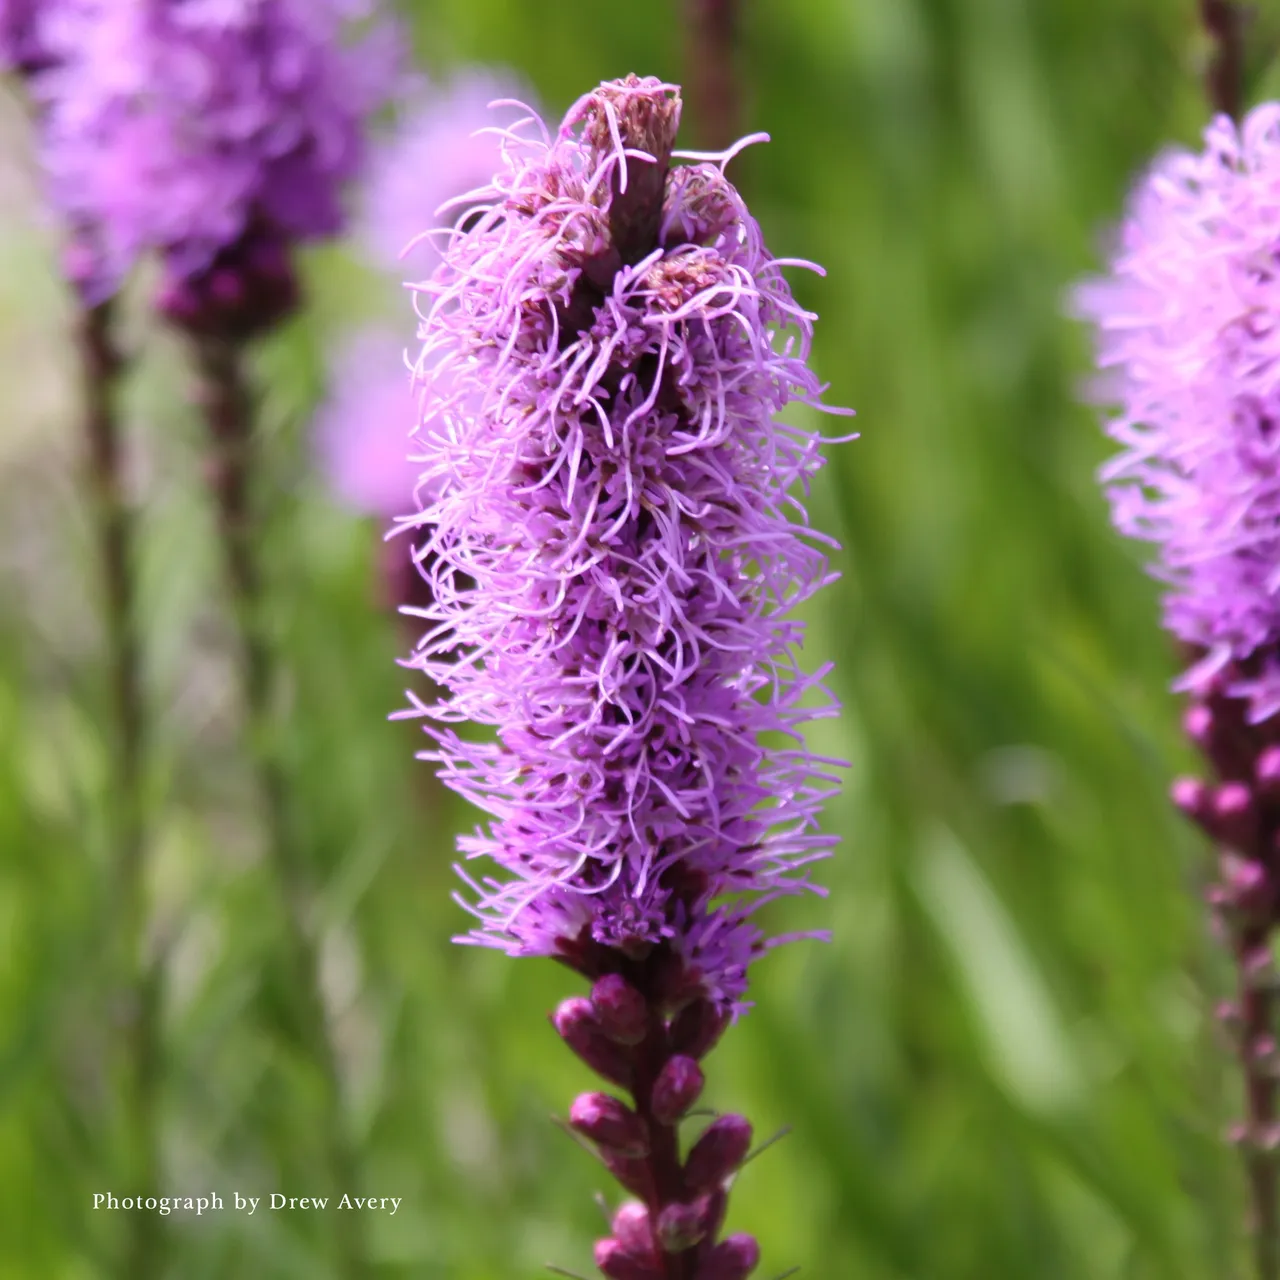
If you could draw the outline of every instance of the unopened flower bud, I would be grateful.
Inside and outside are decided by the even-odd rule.
[[[709,1000],[701,998],[690,1001],[670,1023],[670,1038],[673,1051],[699,1060],[712,1049],[728,1025],[729,1016]]]
[[[760,1259],[759,1246],[752,1236],[745,1234],[736,1234],[727,1238],[710,1251],[696,1273],[696,1280],[745,1280],[756,1267]]]
[[[1213,794],[1211,804],[1211,815],[1213,824],[1220,838],[1241,851],[1248,850],[1253,843],[1256,825],[1256,809],[1251,791],[1246,784],[1239,782],[1228,782],[1217,788]]]
[[[703,1217],[696,1204],[673,1203],[665,1206],[659,1214],[656,1227],[656,1236],[661,1247],[666,1253],[677,1254],[690,1248],[704,1237]]]
[[[569,1113],[569,1124],[578,1132],[592,1141],[625,1157],[642,1157],[648,1153],[649,1141],[643,1121],[620,1101],[603,1092],[584,1093],[574,1100]]]
[[[609,1038],[623,1045],[637,1045],[645,1039],[649,1024],[649,1010],[645,997],[620,974],[609,974],[598,980],[592,990],[591,999],[600,1027]]]
[[[614,1238],[605,1238],[597,1242],[594,1249],[594,1257],[597,1267],[608,1280],[662,1280],[663,1275],[656,1260],[637,1257],[627,1251],[622,1242]]]
[[[685,1164],[685,1178],[687,1187],[694,1192],[708,1191],[719,1186],[742,1162],[750,1147],[753,1126],[743,1117],[731,1114],[722,1116],[713,1121],[693,1145]]]
[[[1272,745],[1263,750],[1256,761],[1255,774],[1260,792],[1270,799],[1280,798],[1280,745]]]
[[[1191,777],[1180,777],[1173,782],[1170,788],[1170,800],[1185,816],[1202,824],[1209,815],[1210,795],[1208,786],[1202,779]]]
[[[565,1042],[583,1062],[605,1078],[628,1088],[632,1077],[631,1061],[623,1048],[607,1037],[601,1028],[591,1001],[582,997],[571,997],[560,1004],[552,1018],[553,1024]]]
[[[600,1148],[600,1157],[614,1179],[624,1188],[633,1194],[648,1199],[652,1192],[652,1175],[646,1159],[623,1156],[607,1148]]]
[[[1208,743],[1213,727],[1213,714],[1210,708],[1202,703],[1195,703],[1188,708],[1183,717],[1183,729],[1189,739],[1202,748]]]
[[[655,1119],[664,1124],[673,1124],[687,1113],[701,1094],[704,1084],[704,1076],[697,1062],[692,1057],[677,1054],[664,1064],[653,1085],[650,1102],[650,1109]]]
[[[654,1250],[654,1241],[647,1207],[637,1201],[627,1201],[622,1204],[614,1214],[611,1227],[614,1236],[628,1252],[638,1257],[651,1256]]]

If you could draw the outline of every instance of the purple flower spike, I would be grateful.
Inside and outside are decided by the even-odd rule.
[[[762,902],[815,889],[806,872],[834,843],[817,829],[821,804],[835,789],[834,764],[807,751],[802,726],[835,710],[821,677],[802,672],[794,607],[831,579],[822,536],[809,528],[798,500],[822,462],[817,435],[776,420],[791,401],[816,407],[823,388],[806,365],[813,317],[794,303],[780,268],[723,168],[731,153],[673,168],[681,102],[674,86],[632,76],[585,95],[552,137],[533,119],[503,134],[501,169],[468,217],[449,218],[438,269],[415,287],[422,323],[421,515],[404,525],[426,531],[418,550],[433,602],[417,612],[428,628],[409,662],[445,692],[433,705],[418,698],[444,782],[488,814],[489,823],[459,843],[469,859],[489,858],[498,873],[464,876],[477,926],[463,941],[562,960],[593,983],[591,998],[564,1002],[554,1025],[579,1058],[632,1091],[633,1108],[598,1093],[577,1100],[570,1122],[643,1207],[596,1247],[603,1274],[692,1280],[706,1268],[742,1267],[742,1246],[714,1242],[724,1216],[723,1184],[744,1158],[751,1127],[737,1116],[718,1119],[682,1160],[679,1122],[704,1087],[700,1059],[743,1005],[749,965],[773,944],[752,919]],[[464,720],[491,727],[489,739],[454,730]]]
[[[1103,394],[1121,407],[1108,429],[1124,450],[1104,472],[1116,525],[1123,533],[1159,544],[1156,576],[1169,584],[1165,607],[1166,626],[1201,655],[1182,683],[1189,689],[1233,663],[1226,693],[1248,699],[1252,719],[1261,721],[1280,709],[1280,329],[1280,104],[1255,108],[1239,128],[1223,115],[1207,128],[1203,153],[1171,152],[1156,163],[1132,197],[1109,277],[1078,290],[1077,309],[1097,325],[1100,366],[1110,375]]]
[[[356,44],[344,39],[346,0],[224,0],[176,5],[162,0],[70,0],[52,10],[41,30],[55,65],[36,81],[44,111],[44,156],[56,202],[72,224],[92,226],[98,262],[88,291],[94,299],[110,295],[141,252],[160,251],[170,281],[192,282],[221,267],[252,274],[259,262],[238,250],[245,238],[288,244],[334,234],[345,224],[341,189],[362,164],[364,119],[394,85],[398,54],[393,29],[382,26]]]
[[[667,171],[680,104],[670,88],[652,80],[605,87],[578,102],[553,141],[508,137],[505,168],[485,195],[487,210],[467,233],[454,233],[436,275],[417,286],[424,318],[419,372],[429,388],[423,414],[444,424],[420,434],[424,491],[436,494],[416,521],[430,532],[419,559],[432,562],[429,628],[410,662],[449,692],[428,714],[444,781],[493,816],[490,827],[461,843],[468,858],[491,857],[507,877],[474,882],[475,940],[517,954],[560,955],[587,971],[618,951],[637,961],[662,948],[675,953],[717,1003],[739,1000],[749,965],[767,946],[746,899],[814,891],[803,873],[834,841],[817,830],[818,809],[835,788],[828,764],[805,750],[799,727],[834,710],[820,676],[803,674],[795,660],[803,629],[789,612],[831,578],[818,534],[788,520],[792,490],[821,466],[818,437],[773,418],[790,400],[815,405],[822,388],[805,364],[813,316],[797,307],[742,200],[713,163]],[[496,727],[496,742],[465,740],[448,725],[465,719]],[[766,733],[792,739],[788,748],[761,745]]]

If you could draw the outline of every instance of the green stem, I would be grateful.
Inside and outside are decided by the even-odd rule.
[[[112,786],[111,823],[112,861],[119,909],[111,914],[119,923],[120,964],[128,994],[123,1098],[129,1149],[127,1182],[145,1196],[158,1190],[160,1179],[158,1098],[163,1064],[160,1021],[163,968],[147,954],[143,759],[145,731],[137,612],[134,519],[125,488],[117,396],[123,361],[112,339],[113,307],[110,301],[80,309],[78,331],[84,394],[84,418],[88,485],[92,500],[94,532],[101,559],[104,618],[112,699]],[[126,1274],[146,1280],[163,1272],[164,1239],[154,1214],[131,1215]]]
[[[1206,92],[1213,108],[1237,121],[1241,120],[1244,104],[1244,65],[1245,59],[1244,36],[1246,12],[1235,0],[1200,0],[1199,6],[1202,25],[1214,44],[1214,50],[1205,73]]]
[[[305,860],[293,819],[277,721],[273,706],[281,675],[264,615],[264,593],[258,551],[263,533],[251,490],[254,473],[254,415],[239,342],[215,336],[194,337],[201,405],[208,427],[211,448],[209,476],[239,641],[247,733],[264,807],[271,857],[283,903],[293,990],[297,993],[305,1043],[323,1077],[327,1118],[326,1145],[334,1187],[340,1193],[358,1190],[358,1160],[346,1128],[337,1055],[330,1033],[319,982],[318,950],[309,924],[311,892]],[[352,1280],[368,1275],[360,1215],[342,1213],[334,1216],[343,1275]]]

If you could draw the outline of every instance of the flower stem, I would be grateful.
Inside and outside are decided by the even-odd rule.
[[[114,305],[108,301],[92,306],[82,304],[78,317],[78,341],[83,383],[87,481],[92,500],[94,531],[101,558],[104,619],[111,687],[112,767],[111,842],[118,909],[111,914],[119,921],[120,972],[128,992],[123,1099],[127,1131],[129,1182],[145,1195],[156,1191],[160,1182],[158,1097],[163,1059],[159,1019],[163,972],[160,963],[147,955],[143,754],[145,731],[134,553],[134,519],[125,487],[117,396],[124,361],[113,340]],[[127,1274],[146,1280],[163,1272],[164,1239],[154,1214],[132,1214],[127,1249]]]
[[[1276,1119],[1276,1082],[1270,1062],[1259,1051],[1274,1044],[1274,994],[1269,985],[1250,975],[1258,956],[1270,953],[1267,926],[1257,926],[1240,932],[1234,951],[1240,973],[1240,1025],[1239,1050],[1244,1077],[1247,1115],[1245,1148],[1257,1279],[1276,1280],[1280,1275],[1280,1215],[1277,1211],[1276,1153],[1271,1149]]]
[[[254,413],[244,372],[242,344],[220,336],[196,335],[194,341],[201,405],[206,418],[211,446],[209,476],[239,641],[247,733],[266,817],[270,855],[282,897],[294,992],[298,998],[304,1041],[323,1077],[327,1118],[326,1145],[333,1185],[340,1193],[358,1189],[358,1160],[346,1128],[337,1052],[329,1030],[319,978],[318,950],[309,925],[310,884],[292,812],[274,704],[280,675],[265,617],[262,575],[258,552],[263,533],[251,490],[254,473]],[[343,1276],[353,1280],[367,1275],[363,1231],[357,1214],[340,1213],[335,1218]]]
[[[1246,13],[1237,0],[1200,0],[1199,8],[1202,25],[1214,44],[1214,51],[1205,72],[1206,93],[1214,109],[1239,122],[1243,112],[1244,80],[1244,33]]]
[[[739,0],[685,0],[687,84],[702,143],[707,149],[716,150],[728,147],[738,136],[741,107],[738,79],[735,72],[735,58],[739,13]]]

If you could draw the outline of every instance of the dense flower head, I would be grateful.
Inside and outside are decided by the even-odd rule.
[[[826,854],[832,841],[817,830],[818,808],[834,787],[828,764],[806,750],[800,726],[835,709],[820,679],[797,664],[803,628],[790,611],[833,576],[795,493],[822,464],[817,435],[774,418],[791,401],[815,406],[823,388],[806,365],[813,316],[797,305],[754,220],[716,161],[671,168],[672,146],[680,109],[675,87],[629,76],[583,97],[551,138],[534,117],[504,133],[501,169],[471,220],[442,234],[443,262],[417,289],[423,343],[417,369],[427,388],[423,431],[419,562],[432,590],[425,633],[409,662],[446,691],[434,705],[414,698],[415,713],[427,716],[443,781],[489,814],[490,823],[459,843],[469,858],[490,857],[504,875],[466,878],[479,925],[467,939],[521,954],[557,954],[593,974],[618,958],[670,957],[685,999],[695,986],[723,1007],[740,1000],[749,963],[768,945],[750,915],[762,900],[811,888],[804,865]],[[488,742],[452,728],[463,720],[494,727]]]
[[[1256,108],[1238,128],[1225,116],[1211,122],[1201,153],[1171,152],[1157,161],[1133,194],[1108,278],[1080,288],[1077,307],[1098,326],[1100,366],[1115,371],[1111,389],[1120,408],[1108,431],[1125,449],[1103,472],[1119,530],[1160,544],[1155,574],[1170,585],[1164,608],[1167,628],[1202,655],[1182,683],[1195,688],[1230,665],[1230,694],[1248,699],[1252,718],[1264,719],[1280,709],[1280,104]]]
[[[57,64],[37,82],[43,109],[43,152],[56,204],[85,237],[87,269],[82,285],[90,296],[109,294],[140,253],[162,251],[169,277],[181,282],[199,277],[247,238],[284,245],[334,233],[343,226],[342,188],[362,162],[365,118],[395,83],[395,31],[378,25],[359,40],[347,39],[354,0],[63,0],[44,23],[44,35]]]

